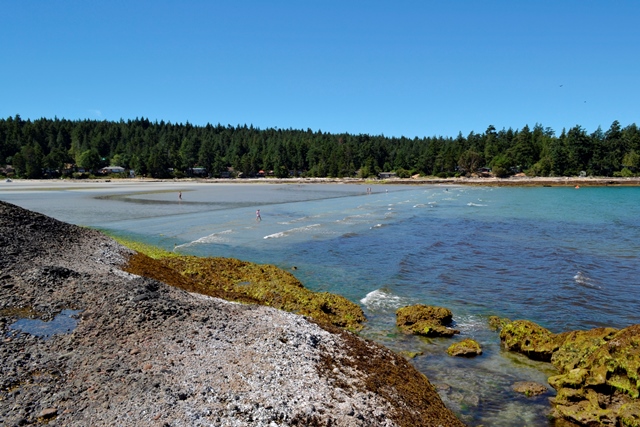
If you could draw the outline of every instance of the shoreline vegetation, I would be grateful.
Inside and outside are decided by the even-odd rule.
[[[615,119],[606,131],[600,127],[591,133],[578,124],[559,133],[537,122],[531,129],[527,124],[520,129],[497,129],[490,124],[483,133],[472,131],[466,137],[460,133],[456,136],[390,137],[383,135],[336,133],[298,129],[260,128],[244,125],[193,125],[189,123],[153,122],[145,118],[115,121],[48,119],[24,120],[17,115],[6,119],[0,118],[0,172],[10,176],[29,178],[56,177],[88,177],[92,174],[118,173],[122,176],[145,176],[158,178],[209,177],[339,177],[351,178],[433,176],[444,178],[488,174],[498,177],[514,176],[522,173],[535,177],[571,176],[637,177],[640,173],[640,128],[634,123],[624,126]]]

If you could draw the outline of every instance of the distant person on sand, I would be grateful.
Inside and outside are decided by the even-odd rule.
[[[179,191],[179,200],[182,200],[182,193],[183,192]]]
[[[257,222],[261,221],[261,216],[259,208],[256,212],[256,221],[259,221]]]

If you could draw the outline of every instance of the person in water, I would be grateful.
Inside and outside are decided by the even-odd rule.
[[[259,208],[256,212],[256,221],[259,221],[257,222],[261,221],[261,216]]]

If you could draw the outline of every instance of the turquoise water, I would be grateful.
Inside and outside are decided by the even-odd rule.
[[[155,184],[44,189],[2,186],[0,198],[72,223],[101,228],[185,254],[234,257],[260,263],[271,263],[293,272],[308,288],[341,294],[362,306],[369,321],[361,334],[393,349],[423,352],[411,362],[436,385],[445,403],[470,425],[548,425],[549,395],[528,399],[511,391],[512,383],[529,379],[546,384],[546,378],[555,372],[551,366],[500,350],[498,334],[488,329],[488,315],[532,320],[556,332],[605,326],[623,327],[640,322],[640,287],[638,255],[640,251],[640,188],[510,188],[435,186],[373,186],[369,195],[364,184],[267,185],[162,183]],[[452,339],[427,339],[401,335],[395,328],[395,309],[415,302],[448,307],[461,334],[452,340],[471,337],[482,343],[484,354],[474,359],[450,358],[445,353]],[[262,222],[256,221],[255,210],[261,209]]]

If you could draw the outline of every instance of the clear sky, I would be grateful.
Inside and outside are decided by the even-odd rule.
[[[19,0],[3,2],[0,17],[0,118],[20,114],[23,119],[51,118],[113,120],[142,118],[173,123],[251,125],[263,129],[271,127],[415,137],[482,133],[489,127],[519,129],[539,123],[556,131],[580,125],[590,133],[600,126],[606,131],[615,119],[624,126],[640,122],[640,0],[473,1],[279,0],[189,1],[140,0],[76,1]]]

